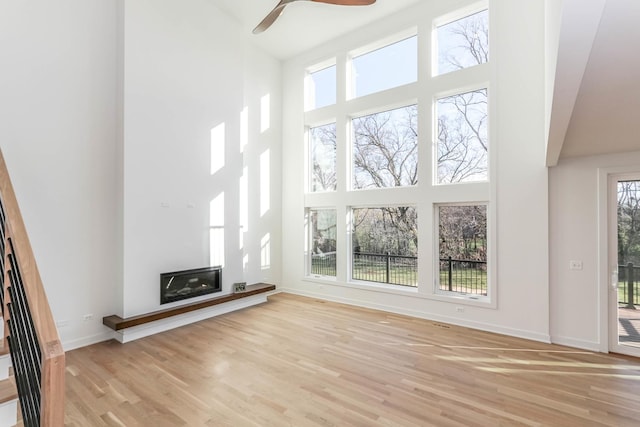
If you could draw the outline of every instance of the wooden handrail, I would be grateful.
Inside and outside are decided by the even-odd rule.
[[[4,228],[4,277],[2,288],[4,305],[3,311],[5,339],[11,348],[11,354],[24,418],[26,419],[24,399],[31,399],[31,404],[39,402],[35,424],[45,427],[58,427],[64,425],[64,387],[65,356],[43,286],[26,230],[11,182],[4,158],[0,149],[0,200],[5,213]],[[40,395],[35,399],[25,393],[20,393],[20,382],[25,380],[20,378],[16,357],[29,362],[30,358],[21,355],[16,347],[30,344],[21,344],[16,336],[9,336],[12,329],[31,338],[33,334],[30,330],[15,328],[28,328],[21,324],[22,317],[26,318],[33,327],[35,334],[33,346],[37,346],[40,357],[40,366],[30,366],[38,363],[26,363],[25,369],[33,369],[39,373],[37,380],[40,390],[33,391],[33,384],[26,387],[23,383],[22,388],[30,392],[36,392]],[[17,273],[23,288],[24,301],[12,301],[11,294],[18,291],[9,289]],[[9,305],[19,303],[28,309],[28,313],[16,319],[11,319]],[[12,271],[12,261],[15,266]]]

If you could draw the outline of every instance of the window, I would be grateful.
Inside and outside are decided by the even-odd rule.
[[[329,280],[332,286],[346,286],[439,300],[454,300],[488,307],[495,306],[492,278],[495,219],[488,207],[493,201],[495,180],[491,180],[496,142],[491,137],[489,94],[494,73],[491,66],[479,66],[489,62],[489,14],[485,3],[437,16],[433,14],[434,8],[424,6],[413,27],[396,29],[394,33],[383,35],[384,27],[371,28],[381,32],[379,40],[360,46],[341,47],[330,61],[299,65],[308,83],[303,124],[307,130],[306,163],[307,184],[300,205],[304,206],[307,230],[305,275],[314,282]],[[447,78],[434,77],[428,68],[431,63],[435,74],[451,73]],[[319,101],[325,92],[331,94],[330,101]],[[475,66],[473,71],[455,72]],[[422,250],[418,252],[419,237]]]
[[[310,274],[320,276],[336,276],[336,213],[335,209],[310,209],[308,213],[310,228],[310,246],[309,250],[310,258]]]
[[[487,89],[483,89],[438,99],[437,104],[437,184],[482,181],[488,180],[488,154],[489,144],[487,134]]]
[[[353,167],[352,188],[357,189],[410,186],[417,184],[418,156],[417,106],[413,105],[406,107],[352,119],[353,138]]]
[[[455,293],[465,295],[487,296],[487,205],[441,205],[437,207],[438,229],[438,235],[439,271],[437,288],[439,292]]]
[[[489,40],[488,9],[441,26],[437,27],[437,66],[436,75],[442,74],[489,62]]]
[[[352,279],[383,283],[416,287],[417,283],[418,238],[417,231],[417,212],[415,207],[409,206],[396,207],[352,208]]]
[[[312,128],[309,131],[311,166],[311,192],[336,191],[336,123],[326,125]]]
[[[353,97],[359,97],[417,81],[417,37],[413,36],[397,42],[355,57],[351,60],[352,92]]]
[[[310,72],[306,79],[306,94],[305,98],[306,110],[310,110],[327,106],[332,105],[336,103],[336,66],[332,65],[314,72]]]

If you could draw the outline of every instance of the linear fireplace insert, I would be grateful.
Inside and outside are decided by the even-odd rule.
[[[182,300],[221,291],[221,266],[208,267],[181,271],[164,273],[160,274],[160,303],[163,304]]]

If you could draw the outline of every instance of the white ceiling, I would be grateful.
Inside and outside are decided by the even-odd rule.
[[[375,4],[368,6],[339,6],[309,1],[301,1],[288,5],[275,23],[264,33],[257,35],[251,33],[255,26],[278,4],[278,0],[208,0],[235,18],[241,25],[246,36],[252,38],[255,44],[278,59],[284,60],[299,54],[313,47],[414,4],[421,0],[378,0]]]
[[[562,0],[561,28],[549,141],[548,165],[553,166],[562,158],[640,150],[640,26],[640,0]],[[338,6],[306,1],[301,1],[287,6],[282,16],[264,33],[255,36],[250,32],[276,4],[279,0],[208,0],[237,20],[240,24],[246,37],[251,38],[253,43],[278,59],[285,60],[332,39],[412,5],[422,0],[379,0],[372,6]]]
[[[640,2],[636,0],[608,0],[605,4],[598,29],[584,74],[562,148],[561,157],[570,157],[640,150]]]

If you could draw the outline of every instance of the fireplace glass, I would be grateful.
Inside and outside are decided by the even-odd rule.
[[[208,267],[181,271],[164,273],[160,274],[160,299],[162,304],[178,301],[221,291],[221,266],[214,266]]]

